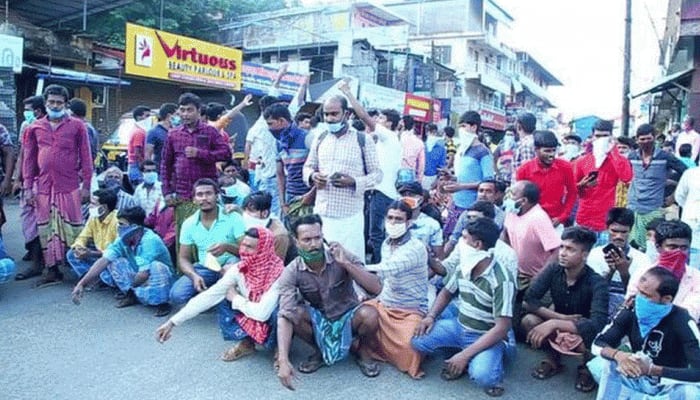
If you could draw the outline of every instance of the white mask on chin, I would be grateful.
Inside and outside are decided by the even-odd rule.
[[[460,267],[463,277],[469,277],[472,271],[480,261],[491,256],[491,252],[483,250],[478,250],[466,243],[465,239],[461,239],[458,244]]]
[[[266,218],[258,218],[250,215],[245,212],[243,214],[243,219],[246,230],[252,228],[256,227],[260,227],[267,228],[271,218],[269,216]]]

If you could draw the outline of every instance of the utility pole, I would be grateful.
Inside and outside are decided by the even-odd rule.
[[[631,18],[632,10],[632,5],[631,0],[626,0],[625,23],[624,52],[623,87],[621,134],[623,136],[629,136],[630,99],[629,97],[630,91],[631,59],[631,28],[632,22]]]

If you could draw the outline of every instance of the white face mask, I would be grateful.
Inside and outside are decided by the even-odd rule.
[[[570,143],[563,145],[564,152],[562,157],[570,161],[571,160],[580,154],[580,149],[578,145],[573,143]]]
[[[151,129],[152,127],[152,118],[149,117],[135,123],[144,130],[147,131]]]
[[[266,228],[269,223],[271,218],[269,216],[266,218],[260,218],[256,217],[244,212],[243,215],[243,219],[246,230],[247,229],[258,227]]]
[[[460,127],[458,132],[459,134],[460,147],[465,148],[463,149],[469,148],[477,137],[478,136],[474,133],[468,132],[466,128],[462,127]]]
[[[595,161],[595,169],[600,168],[611,148],[611,137],[601,137],[595,139],[592,144],[593,144],[593,153]]]
[[[464,277],[469,277],[472,271],[481,260],[490,257],[490,252],[483,250],[478,250],[470,245],[463,239],[461,239],[458,244],[460,268]]]
[[[657,260],[659,255],[655,242],[651,240],[647,240],[646,243],[646,251],[645,253],[649,259],[652,263],[656,263]]]
[[[394,239],[400,238],[402,236],[407,232],[407,223],[399,223],[395,224],[385,223],[385,230],[389,238]]]
[[[89,217],[92,218],[100,218],[104,213],[103,207],[99,206],[99,207],[90,206],[92,207],[89,207]]]

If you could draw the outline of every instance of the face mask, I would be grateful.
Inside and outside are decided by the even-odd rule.
[[[426,139],[426,146],[429,152],[430,151],[434,148],[433,147],[442,139],[440,137],[429,135]]]
[[[470,245],[463,239],[461,239],[458,244],[460,268],[464,277],[469,277],[472,271],[480,261],[490,256],[489,251],[479,250]]]
[[[659,322],[671,312],[673,307],[672,303],[666,304],[653,302],[641,294],[637,294],[635,297],[635,313],[642,338],[646,338],[650,331],[659,324]]]
[[[316,264],[321,262],[325,260],[325,253],[323,248],[306,251],[299,247],[297,250],[299,256],[303,259],[306,264]]]
[[[24,118],[24,121],[28,123],[29,124],[36,120],[36,118],[34,112],[30,110],[25,110],[23,114]]]
[[[406,233],[407,229],[407,225],[404,223],[390,224],[392,223],[385,223],[385,229],[387,236],[391,239],[397,239],[401,237]]]
[[[101,206],[95,207],[91,206],[90,208],[89,206],[89,217],[92,218],[98,218],[102,217],[105,213],[106,210]]]
[[[580,151],[579,146],[575,144],[571,143],[563,145],[564,153],[563,157],[568,160],[570,160],[574,158],[579,155]]]
[[[145,172],[143,175],[143,180],[145,184],[150,186],[154,185],[158,178],[158,173],[154,171],[150,172]]]
[[[244,212],[243,215],[243,219],[246,230],[252,228],[259,227],[263,227],[263,228],[267,227],[271,219],[269,216],[266,218],[261,218],[255,217]]]
[[[662,267],[670,271],[676,278],[680,280],[684,276],[688,259],[686,252],[678,249],[676,250],[668,251],[664,251],[660,253],[658,258],[657,265]]]
[[[48,108],[47,109],[47,114],[50,120],[51,119],[59,119],[64,117],[65,113],[65,109],[55,110]]]
[[[655,242],[651,240],[647,240],[646,243],[646,251],[645,253],[649,259],[652,263],[656,263],[656,262],[658,258],[659,254],[656,248],[656,244]]]
[[[600,168],[606,157],[611,148],[610,143],[610,137],[601,137],[594,140],[592,144],[593,146],[593,152],[595,163],[595,167],[596,169]]]
[[[182,120],[180,116],[178,115],[174,115],[170,118],[170,122],[172,126],[173,127],[177,127],[181,125],[182,124]]]
[[[118,191],[121,187],[121,182],[119,179],[113,178],[105,178],[104,181],[104,185],[106,189]]]
[[[241,259],[241,260],[245,261],[255,256],[256,252],[254,251],[249,251],[240,249],[239,251],[239,255]]]
[[[147,131],[151,129],[152,125],[152,119],[149,117],[137,122],[136,124],[144,130]]]
[[[508,198],[503,201],[503,204],[505,212],[510,213],[520,214],[522,203],[519,203],[512,199],[513,198]]]
[[[459,135],[460,147],[465,148],[466,148],[470,147],[473,142],[477,137],[478,136],[474,133],[468,132],[465,128],[461,127],[463,128],[459,128]]]
[[[343,122],[330,123],[326,123],[328,129],[331,134],[337,134],[341,133],[344,129],[346,125],[346,124],[343,120]]]

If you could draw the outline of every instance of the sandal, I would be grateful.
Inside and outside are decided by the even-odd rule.
[[[156,306],[156,311],[154,314],[155,317],[162,317],[166,316],[170,314],[172,309],[171,305],[168,303],[164,303]]]
[[[317,353],[312,355],[305,361],[299,364],[298,368],[297,368],[299,372],[303,373],[308,374],[315,372],[322,367],[326,365],[322,358],[322,356]]]
[[[453,375],[447,368],[441,370],[440,376],[443,380],[448,381],[449,381],[455,380],[459,378],[464,374]]]
[[[364,361],[358,357],[356,358],[356,362],[362,373],[365,377],[373,378],[379,375],[381,371],[377,362],[373,361]]]
[[[38,268],[37,269],[33,268],[28,268],[16,274],[15,279],[15,280],[20,281],[28,279],[33,277],[40,276],[42,273],[42,269]]]
[[[588,393],[596,389],[597,385],[591,373],[585,365],[578,366],[578,371],[576,380],[575,389],[579,391],[584,393]]]
[[[531,376],[537,379],[542,380],[548,379],[557,374],[563,371],[563,365],[556,363],[549,359],[542,359],[536,368],[532,371]]]
[[[498,386],[495,386],[484,390],[487,395],[491,397],[499,397],[503,395],[505,391],[506,390],[502,387]]]
[[[227,362],[235,361],[246,356],[254,353],[255,351],[254,345],[250,344],[247,340],[244,340],[224,352],[221,357],[221,360]]]

